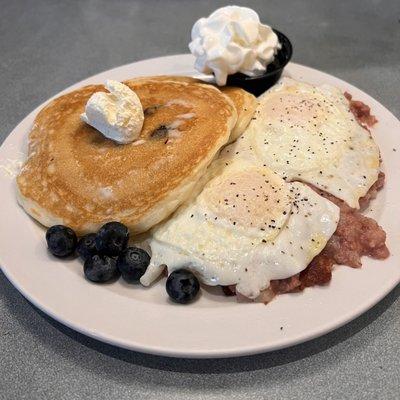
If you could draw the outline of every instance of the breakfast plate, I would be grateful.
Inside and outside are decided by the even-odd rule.
[[[395,217],[400,199],[400,192],[396,183],[400,148],[400,122],[381,104],[357,88],[328,74],[291,62],[286,68],[284,74],[298,80],[316,84],[330,84],[352,94],[354,98],[368,104],[379,121],[372,131],[384,161],[383,169],[386,175],[386,185],[369,207],[367,213],[378,221],[387,233],[387,244],[391,254],[385,261],[363,258],[363,268],[357,269],[341,266],[335,268],[332,280],[327,286],[308,288],[304,292],[281,295],[266,306],[261,303],[237,303],[234,298],[226,297],[217,289],[205,288],[197,302],[185,307],[173,304],[168,298],[163,285],[155,285],[149,288],[129,285],[121,281],[99,285],[90,284],[82,278],[82,266],[77,260],[57,261],[45,251],[44,229],[26,215],[15,200],[15,172],[27,149],[27,135],[41,106],[28,115],[10,134],[0,148],[0,189],[2,196],[0,239],[1,246],[0,261],[2,270],[15,287],[32,303],[53,318],[71,328],[96,339],[128,349],[167,356],[200,358],[240,356],[275,350],[303,342],[332,331],[360,315],[379,301],[400,282],[400,255],[397,244],[400,237],[400,228]],[[64,92],[89,84],[102,83],[107,79],[124,80],[137,76],[154,75],[199,75],[193,68],[194,57],[186,54],[144,60],[103,72],[69,87]]]

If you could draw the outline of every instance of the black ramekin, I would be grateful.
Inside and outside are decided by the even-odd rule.
[[[232,75],[228,75],[227,82],[227,86],[234,86],[242,88],[256,96],[259,96],[276,83],[281,76],[284,68],[291,59],[293,51],[291,42],[284,34],[274,29],[274,31],[277,35],[278,39],[282,46],[276,55],[273,62],[267,66],[266,72],[262,75],[251,77],[241,73],[237,73]]]

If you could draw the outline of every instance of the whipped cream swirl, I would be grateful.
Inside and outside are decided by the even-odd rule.
[[[201,18],[194,24],[191,34],[192,40],[189,45],[189,49],[196,58],[195,67],[198,71],[208,74],[213,73],[219,86],[225,85],[228,75],[240,72],[249,76],[255,76],[263,74],[269,64],[273,61],[276,54],[281,47],[277,36],[270,26],[262,24],[257,13],[253,10],[246,7],[228,6],[216,10],[207,18]]]

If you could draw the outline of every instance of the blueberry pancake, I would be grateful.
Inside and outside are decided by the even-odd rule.
[[[237,119],[236,109],[231,101],[213,86],[194,83],[141,80],[129,80],[129,86],[137,93],[143,106],[145,118],[139,139],[130,144],[120,145],[104,137],[95,129],[81,121],[80,117],[88,100],[93,93],[106,90],[102,85],[90,85],[57,98],[49,103],[37,116],[29,136],[29,151],[28,158],[17,178],[18,200],[28,214],[46,226],[61,224],[71,227],[79,234],[94,232],[107,221],[118,220],[128,226],[132,233],[144,232],[167,217],[190,196],[197,182],[223,145],[227,143]]]

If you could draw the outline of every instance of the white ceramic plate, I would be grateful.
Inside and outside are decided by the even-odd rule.
[[[400,145],[400,122],[386,109],[371,97],[348,83],[316,70],[292,63],[287,66],[286,73],[294,78],[317,84],[328,83],[349,91],[353,96],[369,105],[379,120],[373,134],[380,147],[387,179],[385,188],[373,203],[369,213],[377,219],[387,232],[387,244],[392,253],[389,259],[381,262],[364,257],[362,270],[339,266],[334,270],[332,282],[327,286],[311,288],[301,293],[278,296],[273,302],[266,306],[262,304],[240,304],[214,290],[203,290],[200,300],[189,306],[172,305],[167,298],[163,280],[148,290],[140,286],[129,286],[121,280],[115,283],[102,285],[91,284],[84,279],[80,261],[57,261],[47,254],[44,236],[45,231],[24,213],[15,200],[13,175],[9,168],[25,149],[28,132],[36,114],[43,105],[31,113],[13,130],[0,149],[0,191],[1,195],[0,222],[1,266],[4,273],[17,289],[32,303],[58,321],[82,333],[102,341],[133,350],[177,357],[222,357],[244,355],[269,351],[297,344],[324,334],[350,321],[374,305],[400,282],[400,225],[397,218],[400,195],[398,180]],[[193,75],[193,57],[187,54],[146,60],[106,71],[76,84],[66,91],[87,84],[102,83],[108,78],[123,80],[138,75],[170,74]]]

